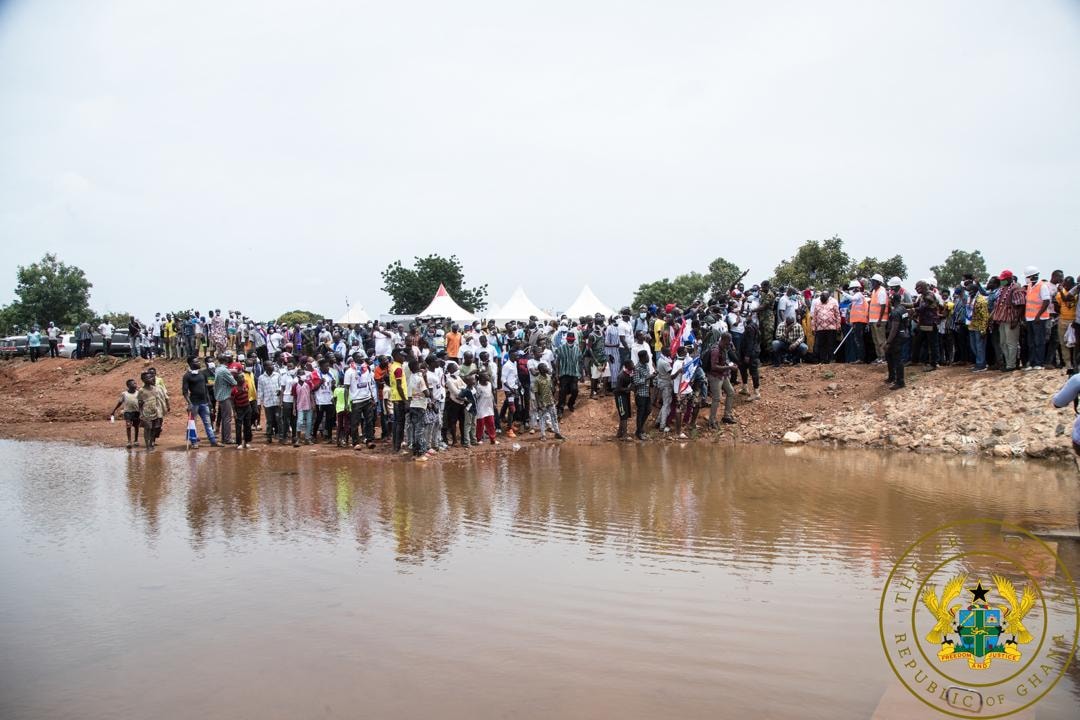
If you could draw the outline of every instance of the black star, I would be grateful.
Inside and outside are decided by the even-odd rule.
[[[968,590],[973,593],[973,602],[981,601],[986,603],[986,594],[990,591],[983,588],[980,581],[975,589]]]

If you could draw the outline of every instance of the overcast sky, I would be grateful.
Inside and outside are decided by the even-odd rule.
[[[519,283],[541,307],[563,309],[587,282],[607,304],[625,303],[639,283],[698,269],[720,254],[763,278],[804,240],[841,235],[852,256],[904,254],[912,276],[923,276],[953,248],[982,249],[993,270],[1034,264],[1080,272],[1074,251],[1080,227],[1080,1],[1056,0],[736,2],[727,0],[416,0],[405,2],[234,0],[93,0],[0,0],[0,302],[11,300],[15,268],[51,251],[85,269],[93,284],[93,308],[144,314],[181,307],[237,307],[262,318],[296,307],[339,314],[347,297],[376,315],[388,307],[379,272],[391,261],[434,252],[458,254],[471,284],[488,282],[491,302],[501,304]]]

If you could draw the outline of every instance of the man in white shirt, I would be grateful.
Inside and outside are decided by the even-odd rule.
[[[372,336],[374,340],[374,352],[377,357],[389,357],[393,349],[393,344],[391,334],[376,322],[372,331]]]
[[[280,413],[281,417],[281,433],[280,438],[282,442],[286,442],[291,431],[293,445],[297,446],[297,431],[294,389],[298,382],[297,376],[296,363],[295,359],[289,359],[287,368],[279,373],[279,386],[281,390],[282,405]]]
[[[648,363],[650,374],[655,374],[655,367],[653,357],[653,349],[647,340],[646,332],[642,331],[637,331],[634,336],[634,342],[631,346],[631,358],[638,358],[640,351],[644,350],[650,358]]]
[[[102,337],[103,349],[103,354],[107,356],[110,354],[112,340],[115,328],[107,319],[99,325],[98,330]]]
[[[800,306],[800,300],[794,288],[789,286],[786,290],[786,293],[777,301],[777,313],[778,315],[777,324],[782,324],[788,317],[794,321],[798,321],[797,312]]]
[[[691,399],[692,394],[691,373],[687,370],[692,370],[695,360],[688,352],[686,345],[681,345],[678,350],[670,371],[671,375],[676,417],[675,415],[676,429],[679,439],[687,439],[682,430],[683,417]]]
[[[518,375],[516,359],[512,357],[503,364],[501,376],[504,399],[499,414],[500,425],[507,422],[506,416],[509,412],[509,424],[507,432],[507,436],[511,438],[515,437],[514,424],[517,414],[516,410],[520,403],[519,396],[520,380]]]
[[[151,327],[153,354],[158,356],[161,352],[162,346],[161,337],[162,339],[163,322],[160,313],[155,313],[155,317]]]
[[[619,367],[626,359],[632,359],[631,348],[634,338],[632,328],[630,322],[630,311],[628,307],[624,307],[619,318],[616,323],[618,331],[619,350]],[[616,374],[613,368],[613,376]]]
[[[349,392],[351,404],[351,442],[354,449],[359,449],[362,433],[366,447],[372,450],[375,446],[374,440],[375,410],[378,393],[373,373],[359,353],[355,353],[344,375],[343,381]]]
[[[431,392],[431,406],[433,410],[433,421],[430,425],[429,447],[441,450],[449,449],[443,438],[443,420],[446,397],[445,378],[444,373],[435,355],[430,353],[424,364],[425,380]]]
[[[282,346],[283,336],[280,330],[277,326],[270,327],[270,332],[267,338],[268,346],[268,351],[271,358],[275,357],[277,353],[282,350]]]
[[[49,322],[46,331],[46,335],[49,345],[49,352],[51,358],[59,357],[58,346],[60,334],[60,329],[55,326],[53,322]]]

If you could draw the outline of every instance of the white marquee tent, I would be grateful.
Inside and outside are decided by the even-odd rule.
[[[474,316],[455,302],[441,283],[431,303],[416,317],[421,319],[432,318],[448,318],[453,321],[460,322],[470,322],[476,320]]]
[[[335,321],[339,325],[346,325],[363,324],[369,322],[371,319],[369,315],[361,305],[357,304],[350,307],[345,314]]]
[[[601,314],[606,318],[614,314],[613,310],[597,298],[589,286],[585,285],[582,289],[577,298],[565,312],[568,317],[575,319],[585,316],[593,316],[597,314]]]
[[[544,312],[529,299],[520,285],[507,300],[496,312],[492,312],[488,317],[500,326],[511,320],[518,321],[525,321],[534,315],[538,320],[545,321],[555,319],[549,314]]]

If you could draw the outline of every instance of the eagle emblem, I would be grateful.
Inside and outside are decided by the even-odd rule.
[[[1013,583],[1003,576],[995,574],[990,576],[998,593],[1007,605],[993,605],[986,599],[991,590],[982,586],[981,581],[966,591],[972,594],[971,600],[953,604],[965,590],[968,575],[959,575],[947,580],[939,597],[935,586],[927,586],[920,599],[935,619],[935,624],[925,637],[926,641],[941,646],[937,656],[940,662],[966,659],[971,669],[981,670],[989,668],[995,658],[1017,663],[1022,655],[1018,646],[1031,642],[1032,636],[1023,623],[1024,617],[1030,612],[1037,598],[1036,592],[1030,587],[1024,587],[1019,595]]]

